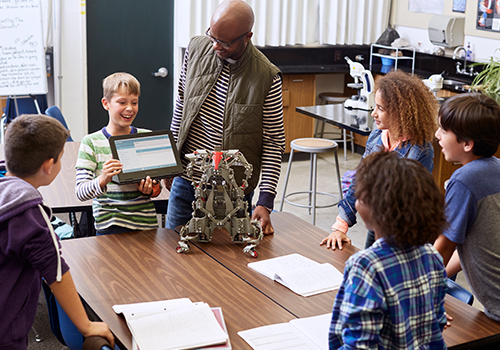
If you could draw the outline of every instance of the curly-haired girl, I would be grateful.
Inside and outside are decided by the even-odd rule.
[[[434,151],[431,142],[437,127],[438,102],[433,95],[420,79],[400,71],[396,71],[388,74],[377,82],[377,89],[375,97],[375,109],[371,112],[378,129],[372,131],[367,141],[363,158],[374,152],[381,150],[397,152],[401,157],[414,159],[423,164],[432,173]],[[321,245],[325,244],[334,251],[337,246],[342,249],[342,242],[352,243],[346,234],[349,228],[356,223],[355,194],[355,185],[356,179],[355,177],[344,199],[339,202],[339,214],[332,228],[333,232],[321,241]],[[373,232],[369,231],[368,233],[365,247],[369,247],[374,241]]]

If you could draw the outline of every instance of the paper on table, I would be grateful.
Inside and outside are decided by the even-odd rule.
[[[223,310],[219,307],[213,307],[211,309],[215,316],[219,324],[226,334],[227,334],[227,330],[224,319],[222,311]],[[228,338],[227,342],[222,344],[197,348],[197,350],[206,349],[227,350],[232,350],[232,346],[230,342],[230,339]],[[136,343],[136,342],[134,337],[132,340],[132,349],[135,350],[140,350]]]
[[[179,308],[189,306],[193,304],[189,298],[180,298],[178,299],[173,299],[156,301],[148,302],[143,302],[128,304],[121,304],[113,305],[113,310],[118,314],[123,313],[127,321],[132,318],[136,317],[140,317],[144,316],[172,310]]]
[[[322,264],[296,253],[275,258],[249,263],[249,267],[282,284],[296,293],[303,296],[309,296],[333,290],[338,289],[342,282],[343,278],[343,274],[330,264],[326,263]]]
[[[289,322],[291,324],[303,334],[305,335],[321,349],[327,350],[329,348],[328,337],[332,315],[331,313],[316,316],[301,318],[294,319]]]
[[[204,346],[224,343],[228,340],[228,336],[219,325],[213,313],[207,304],[203,303],[195,303],[188,307],[182,308],[142,317],[138,317],[128,320],[129,327],[134,338],[138,346],[141,350],[159,350],[190,349]]]
[[[319,264],[313,267],[305,268],[299,268],[292,272],[288,271],[275,274],[274,279],[298,294],[304,296],[309,296],[338,289],[342,283],[343,277],[342,273],[329,263],[325,263],[323,264]]]
[[[283,273],[296,271],[297,267],[302,267],[304,268],[312,266],[319,265],[319,263],[315,261],[296,253],[291,254],[269,259],[251,263],[247,266],[266,276],[271,279],[274,279],[274,275],[277,274],[279,275]]]
[[[329,350],[328,339],[329,324],[332,316],[329,313],[324,315],[295,319],[287,323],[282,323],[260,327],[238,332],[238,334],[255,350],[283,350],[287,349],[302,350]]]
[[[222,311],[223,310],[219,307],[213,307],[211,309],[219,324],[226,334],[227,334],[227,330],[224,319]],[[207,349],[228,350],[232,350],[232,347],[229,338],[228,338],[227,342],[223,344],[216,345],[199,348],[197,349]]]

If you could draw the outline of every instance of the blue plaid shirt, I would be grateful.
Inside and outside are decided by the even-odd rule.
[[[331,349],[446,349],[442,334],[446,319],[444,304],[446,289],[446,273],[440,254],[429,244],[402,250],[389,244],[381,237],[370,248],[356,253],[346,262],[343,281],[335,300],[329,334],[329,344]]]

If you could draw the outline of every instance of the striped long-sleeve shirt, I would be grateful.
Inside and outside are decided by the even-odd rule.
[[[281,158],[285,145],[285,136],[283,123],[282,86],[281,76],[277,74],[267,95],[263,107],[263,139],[261,180],[259,185],[260,195],[257,204],[272,210],[281,168]],[[188,137],[183,147],[183,153],[191,153],[199,149],[213,150],[217,146],[222,146],[224,108],[227,95],[228,84],[230,76],[229,62],[225,61],[222,71],[215,84],[199,111],[191,126]],[[186,72],[189,66],[188,51],[186,50],[178,88],[178,94],[171,126],[174,137],[177,139],[181,122],[184,103],[184,95]],[[183,162],[184,168],[188,165],[188,160],[184,157]],[[199,180],[201,172],[195,174],[195,179]],[[189,179],[185,173],[184,178]]]

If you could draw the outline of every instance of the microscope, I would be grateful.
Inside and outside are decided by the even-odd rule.
[[[345,58],[350,67],[350,74],[354,79],[354,83],[348,83],[347,86],[354,89],[358,90],[358,95],[354,95],[344,103],[344,107],[350,109],[357,109],[369,111],[373,110],[375,105],[374,98],[374,80],[370,71],[365,69],[361,63],[352,61],[347,55]]]
[[[431,75],[428,79],[424,79],[423,81],[424,83],[434,95],[436,99],[440,100],[440,98],[438,98],[437,94],[443,87],[443,83],[444,79],[443,76],[444,72],[440,74],[435,74]]]

